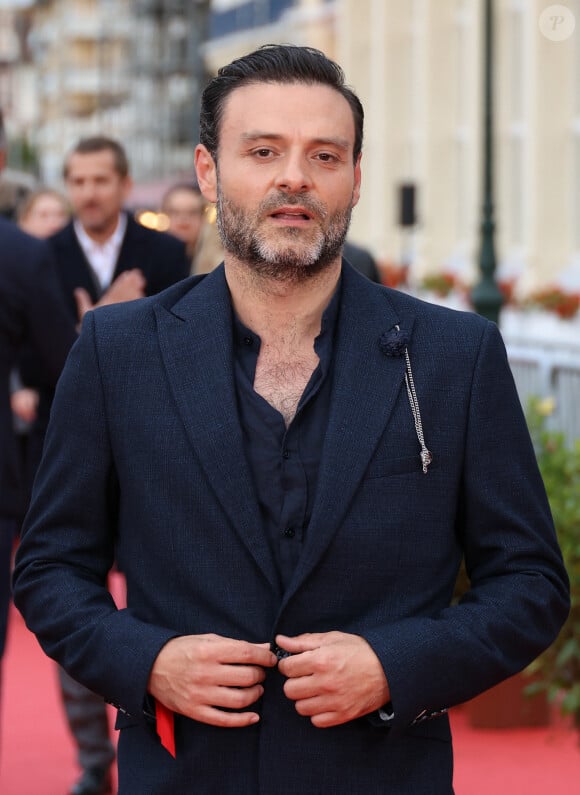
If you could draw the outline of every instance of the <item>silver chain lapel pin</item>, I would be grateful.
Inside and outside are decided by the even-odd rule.
[[[428,468],[433,459],[432,454],[426,446],[425,441],[419,405],[412,372],[410,358],[407,347],[404,352],[406,366],[405,379],[407,392],[410,405],[414,420],[415,429],[421,448],[420,454],[422,465],[422,470],[425,475],[428,471]],[[399,330],[398,326],[395,327]]]
[[[422,470],[425,475],[433,459],[433,455],[426,446],[425,441],[419,405],[412,372],[410,358],[408,351],[409,333],[400,329],[399,325],[395,325],[396,332],[391,330],[382,334],[379,340],[379,348],[384,355],[391,357],[398,357],[404,355],[406,369],[405,380],[408,397],[414,420],[415,429],[421,448],[420,456],[422,464]]]

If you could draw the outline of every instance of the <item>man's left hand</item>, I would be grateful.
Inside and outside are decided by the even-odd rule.
[[[390,701],[389,687],[380,661],[367,641],[360,636],[336,631],[325,633],[307,633],[293,637],[277,635],[276,645],[292,654],[278,662],[279,671],[288,678],[283,688],[286,696],[294,702],[298,714],[310,717],[314,726],[323,728],[342,724],[372,712]]]

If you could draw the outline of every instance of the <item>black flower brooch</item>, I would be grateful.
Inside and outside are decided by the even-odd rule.
[[[413,417],[417,437],[421,448],[420,455],[422,471],[426,475],[433,458],[432,454],[426,447],[420,410],[411,365],[408,347],[410,336],[408,331],[402,330],[398,325],[382,334],[379,339],[379,346],[382,353],[390,357],[405,357],[405,381],[408,398]]]
[[[379,346],[382,353],[387,356],[394,357],[402,356],[405,352],[410,340],[410,335],[408,331],[396,327],[384,333],[379,337]]]

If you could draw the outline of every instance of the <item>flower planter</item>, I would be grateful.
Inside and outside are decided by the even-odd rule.
[[[580,343],[580,316],[570,319],[564,319],[552,313],[539,309],[532,309],[522,310],[511,307],[506,307],[501,311],[500,326],[504,338],[513,343],[519,343],[543,345],[550,344],[578,350]]]
[[[465,708],[471,727],[486,729],[548,726],[550,723],[551,710],[544,693],[529,696],[524,692],[526,687],[535,680],[530,676],[520,673],[508,679],[466,703]]]

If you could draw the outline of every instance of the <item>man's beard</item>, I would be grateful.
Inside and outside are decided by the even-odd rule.
[[[324,204],[306,194],[290,195],[280,192],[262,201],[254,213],[250,213],[224,196],[218,183],[217,224],[223,248],[241,261],[250,266],[254,272],[264,277],[287,282],[299,283],[307,280],[327,269],[341,252],[347,233],[352,212],[351,206],[335,212],[330,218]],[[311,212],[319,222],[318,226],[308,230],[292,227],[266,230],[259,224],[278,208],[297,205]],[[321,225],[328,217],[329,221],[326,229]]]

